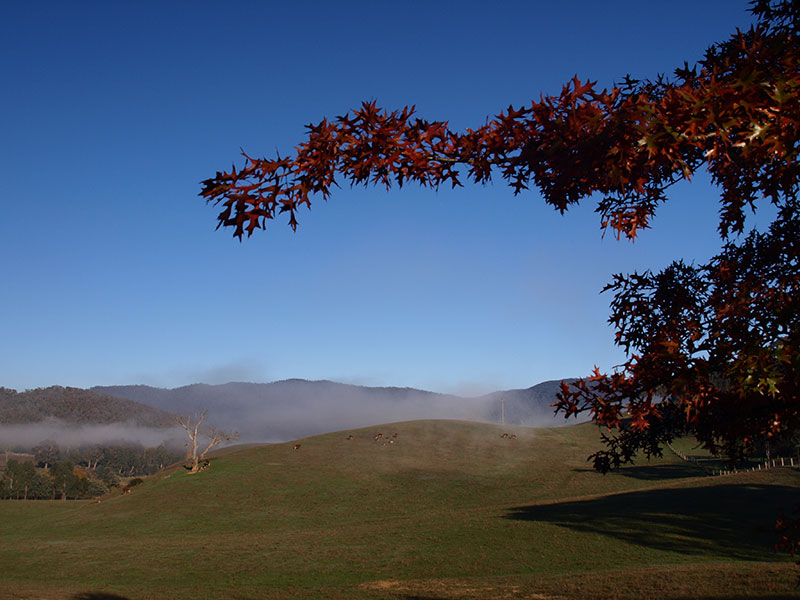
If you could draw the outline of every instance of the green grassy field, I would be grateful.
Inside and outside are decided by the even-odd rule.
[[[86,600],[164,598],[384,598],[388,599],[503,598],[799,598],[798,569],[789,557],[774,553],[772,525],[780,509],[791,509],[800,499],[800,475],[792,468],[714,478],[670,455],[604,476],[591,471],[585,457],[598,447],[598,431],[590,425],[540,430],[451,421],[432,421],[395,424],[298,440],[298,451],[286,444],[249,448],[216,457],[209,470],[191,476],[174,467],[152,477],[128,495],[111,495],[100,502],[0,501],[0,597]],[[502,432],[515,433],[518,439],[501,439]],[[396,443],[383,442],[397,432]]]

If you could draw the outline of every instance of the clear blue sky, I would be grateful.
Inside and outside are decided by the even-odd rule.
[[[752,22],[744,2],[732,0],[456,2],[16,2],[5,5],[0,26],[0,136],[0,261],[0,386],[22,389],[55,385],[148,384],[172,387],[194,382],[265,381],[297,377],[468,393],[529,386],[544,380],[587,374],[595,364],[605,370],[623,361],[607,323],[609,295],[598,295],[612,273],[663,267],[674,258],[703,261],[717,250],[716,197],[703,180],[675,189],[650,230],[634,244],[602,237],[590,202],[562,216],[547,208],[535,191],[515,197],[502,181],[455,191],[342,189],[302,214],[296,234],[280,219],[242,244],[215,228],[217,210],[199,199],[200,181],[240,161],[240,147],[253,155],[287,153],[302,140],[305,124],[343,113],[369,98],[390,109],[414,103],[423,118],[448,120],[456,130],[479,125],[505,107],[557,92],[574,74],[608,86],[627,74],[649,78],[701,57],[705,47]]]

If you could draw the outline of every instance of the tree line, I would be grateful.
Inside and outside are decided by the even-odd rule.
[[[54,441],[43,441],[32,448],[33,461],[9,459],[0,476],[0,499],[75,499],[97,497],[120,485],[120,480],[150,475],[167,466],[185,458],[185,450],[161,445],[151,448],[146,448],[140,444],[123,444],[106,446],[87,445],[76,448],[62,448]]]
[[[110,488],[104,481],[90,476],[88,472],[77,467],[70,460],[56,461],[49,469],[37,469],[32,462],[26,461],[9,460],[0,479],[0,498],[25,500],[40,499],[72,499],[89,498],[105,494]]]

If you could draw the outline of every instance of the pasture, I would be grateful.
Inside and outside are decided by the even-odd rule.
[[[113,599],[164,599],[359,598],[400,599],[502,598],[800,598],[797,568],[789,556],[774,553],[774,520],[780,511],[793,509],[800,498],[800,475],[793,468],[712,478],[671,454],[604,476],[593,472],[585,458],[598,447],[598,430],[591,425],[535,429],[452,421],[425,421],[392,424],[222,453],[205,472],[189,476],[177,465],[147,479],[129,495],[112,494],[99,501],[8,501],[0,503],[0,599],[94,600]]]

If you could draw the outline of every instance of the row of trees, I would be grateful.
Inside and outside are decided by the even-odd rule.
[[[106,493],[110,488],[119,485],[120,478],[150,475],[168,465],[184,460],[186,468],[193,474],[201,470],[201,463],[211,449],[223,443],[236,439],[237,434],[222,431],[210,426],[203,426],[206,416],[206,412],[190,417],[180,417],[175,419],[185,431],[189,440],[183,449],[161,445],[153,448],[145,448],[141,444],[99,445],[86,445],[76,448],[61,449],[55,441],[42,441],[33,448],[34,462],[10,459],[0,477],[0,499],[74,499],[94,497]]]
[[[219,445],[237,438],[238,434],[222,431],[205,423],[206,412],[195,415],[176,417],[175,421],[186,431],[188,440],[182,449],[176,444],[169,447],[164,445],[147,448],[137,443],[125,443],[113,445],[89,444],[74,448],[62,448],[52,440],[41,441],[31,449],[34,457],[33,462],[9,460],[0,480],[0,498],[38,499],[43,498],[78,498],[96,496],[119,484],[120,479],[150,475],[171,464],[182,461],[191,474],[198,472],[209,451]]]
[[[37,466],[47,469],[60,461],[67,461],[96,473],[100,479],[110,482],[116,478],[149,475],[164,467],[179,461],[185,457],[185,451],[176,446],[168,447],[163,445],[147,448],[140,444],[131,443],[112,445],[87,445],[75,448],[62,448],[54,441],[42,441],[32,449]]]
[[[89,498],[101,495],[108,491],[109,485],[102,481],[93,477],[85,471],[76,467],[71,461],[57,461],[47,469],[37,469],[32,462],[9,460],[0,478],[0,498],[25,500],[38,499],[72,499]]]

